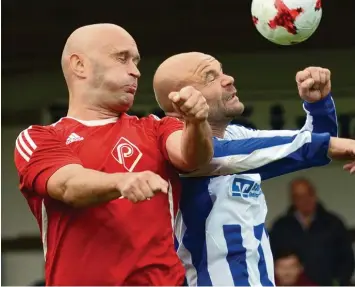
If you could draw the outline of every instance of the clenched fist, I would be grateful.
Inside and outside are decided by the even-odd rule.
[[[309,67],[301,71],[296,74],[296,80],[300,96],[304,101],[312,103],[321,100],[329,94],[331,90],[331,74],[330,70],[319,67]]]
[[[152,172],[148,171],[143,171],[145,172],[129,173],[125,174],[124,180],[118,183],[118,188],[123,198],[126,198],[134,203],[152,198],[157,192],[167,193],[168,189],[168,183],[158,175]]]
[[[208,117],[209,106],[200,91],[197,90],[191,86],[186,86],[179,91],[181,92],[173,92],[169,94],[169,98],[172,102],[173,107],[176,113],[178,113],[185,121],[194,122],[200,122],[205,121]]]

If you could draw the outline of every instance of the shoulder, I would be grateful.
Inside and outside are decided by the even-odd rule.
[[[239,139],[246,138],[250,137],[250,133],[251,134],[256,131],[255,130],[239,125],[233,124],[231,124],[227,126],[226,130],[226,134],[225,138],[228,139]]]
[[[32,125],[25,129],[20,132],[16,140],[16,143],[20,143],[24,146],[30,146],[34,148],[41,142],[46,140],[49,136],[51,138],[56,137],[57,131],[56,133],[56,129],[52,126],[48,126]]]
[[[74,121],[71,121],[63,119],[53,124],[47,125],[32,125],[21,131],[16,139],[15,146],[18,153],[22,154],[22,152],[32,155],[33,152],[45,146],[52,145],[55,143],[60,143],[64,142],[63,139],[67,131],[69,131],[76,127],[74,126],[79,124]]]
[[[172,117],[168,116],[162,117],[164,118],[159,118],[158,116],[151,114],[147,117],[147,118],[156,123],[157,124],[170,124],[168,123],[175,124],[184,124],[182,123],[184,122],[179,119]]]
[[[19,168],[24,164],[30,161],[30,159],[34,152],[40,148],[44,144],[52,139],[56,139],[57,137],[55,129],[51,126],[45,126],[33,125],[21,131],[16,139],[15,144],[15,165]]]
[[[79,124],[78,122],[63,118],[57,122],[52,124],[46,125],[32,125],[23,130],[19,135],[17,139],[24,138],[30,142],[39,143],[47,141],[50,139],[55,140],[61,139],[61,135],[62,137],[68,129],[69,131]]]
[[[147,116],[139,119],[137,117],[136,121],[140,121],[142,125],[149,126],[156,129],[168,127],[173,127],[173,128],[177,127],[181,127],[182,128],[184,124],[183,121],[179,120],[179,119],[167,116],[160,118],[155,115],[151,114]]]
[[[147,116],[138,118],[140,117],[125,114],[122,118],[123,119],[123,123],[125,123],[125,126],[133,126],[136,128],[144,130],[152,131],[156,129],[156,126],[159,120],[160,119],[152,115]]]

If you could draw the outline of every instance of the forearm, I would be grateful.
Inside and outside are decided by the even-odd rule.
[[[330,93],[328,96],[319,101],[312,103],[304,102],[304,109],[307,114],[307,119],[305,124],[302,130],[308,130],[315,133],[323,133],[328,132],[332,137],[337,137],[338,133],[337,115],[336,114],[335,103]]]
[[[280,136],[260,138],[254,137],[246,138],[238,140],[214,140],[215,147],[214,156],[209,165],[187,175],[190,176],[223,175],[238,173],[259,173],[263,180],[311,167],[324,165],[331,162],[327,155],[329,148],[329,144],[330,138],[329,134],[313,134],[306,131],[297,134],[296,136]]]
[[[340,138],[332,137],[330,141],[328,153],[328,156],[333,159],[346,160],[351,160],[355,158],[355,140]]]
[[[81,168],[75,168],[68,166],[59,170],[59,174],[55,174],[54,183],[48,182],[48,191],[49,195],[70,205],[76,207],[82,207],[89,206],[119,198],[121,194],[118,188],[118,182],[122,180],[122,174],[117,173],[111,174],[106,173],[80,167]]]
[[[204,165],[209,163],[213,157],[213,153],[212,132],[210,126],[207,121],[199,123],[193,123],[185,122],[184,130],[183,131],[181,141],[181,150],[182,156],[186,166],[186,171],[190,171],[195,170]]]

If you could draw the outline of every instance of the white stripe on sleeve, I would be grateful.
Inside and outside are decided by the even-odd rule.
[[[22,132],[18,137],[19,143],[22,149],[26,151],[29,156],[31,156],[33,152],[27,145],[23,139],[23,136],[24,132]]]
[[[32,127],[31,125],[29,128],[24,131],[25,137],[28,142],[34,150],[37,148],[36,144],[34,142],[31,138],[28,132],[28,129],[31,129]]]
[[[182,174],[181,177],[188,177],[218,175],[225,175],[243,172],[261,167],[286,157],[299,149],[304,145],[312,141],[312,134],[306,130],[305,132],[299,133],[291,142],[284,144],[258,149],[249,154],[244,154],[228,155],[212,159],[209,165],[189,174]]]
[[[18,137],[16,140],[15,146],[16,144],[16,149],[21,156],[22,156],[28,163],[30,159],[28,155],[27,156],[21,148],[20,149]]]
[[[15,147],[16,145],[16,149],[21,156],[28,162],[29,162],[30,158],[37,147],[37,146],[32,139],[29,134],[28,131],[32,126],[29,127],[29,128],[20,133],[16,140]]]

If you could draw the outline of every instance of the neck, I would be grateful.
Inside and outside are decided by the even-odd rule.
[[[299,218],[304,226],[309,227],[311,224],[313,220],[314,216],[314,214],[305,214],[299,213]]]
[[[67,116],[75,118],[81,120],[87,120],[85,121],[92,120],[99,120],[112,118],[120,116],[119,115],[119,114],[106,110],[98,108],[90,107],[83,107],[77,108],[70,105],[68,111]]]
[[[223,138],[224,136],[225,131],[229,123],[221,123],[209,122],[212,130],[212,133],[214,137]]]
[[[299,213],[302,218],[307,219],[312,218],[314,215],[314,213],[306,213],[308,214]]]
[[[81,101],[82,97],[70,95],[69,106],[67,116],[75,118],[81,120],[99,120],[117,117],[120,115],[116,111],[107,109],[107,108],[102,107],[90,102],[82,100]]]

